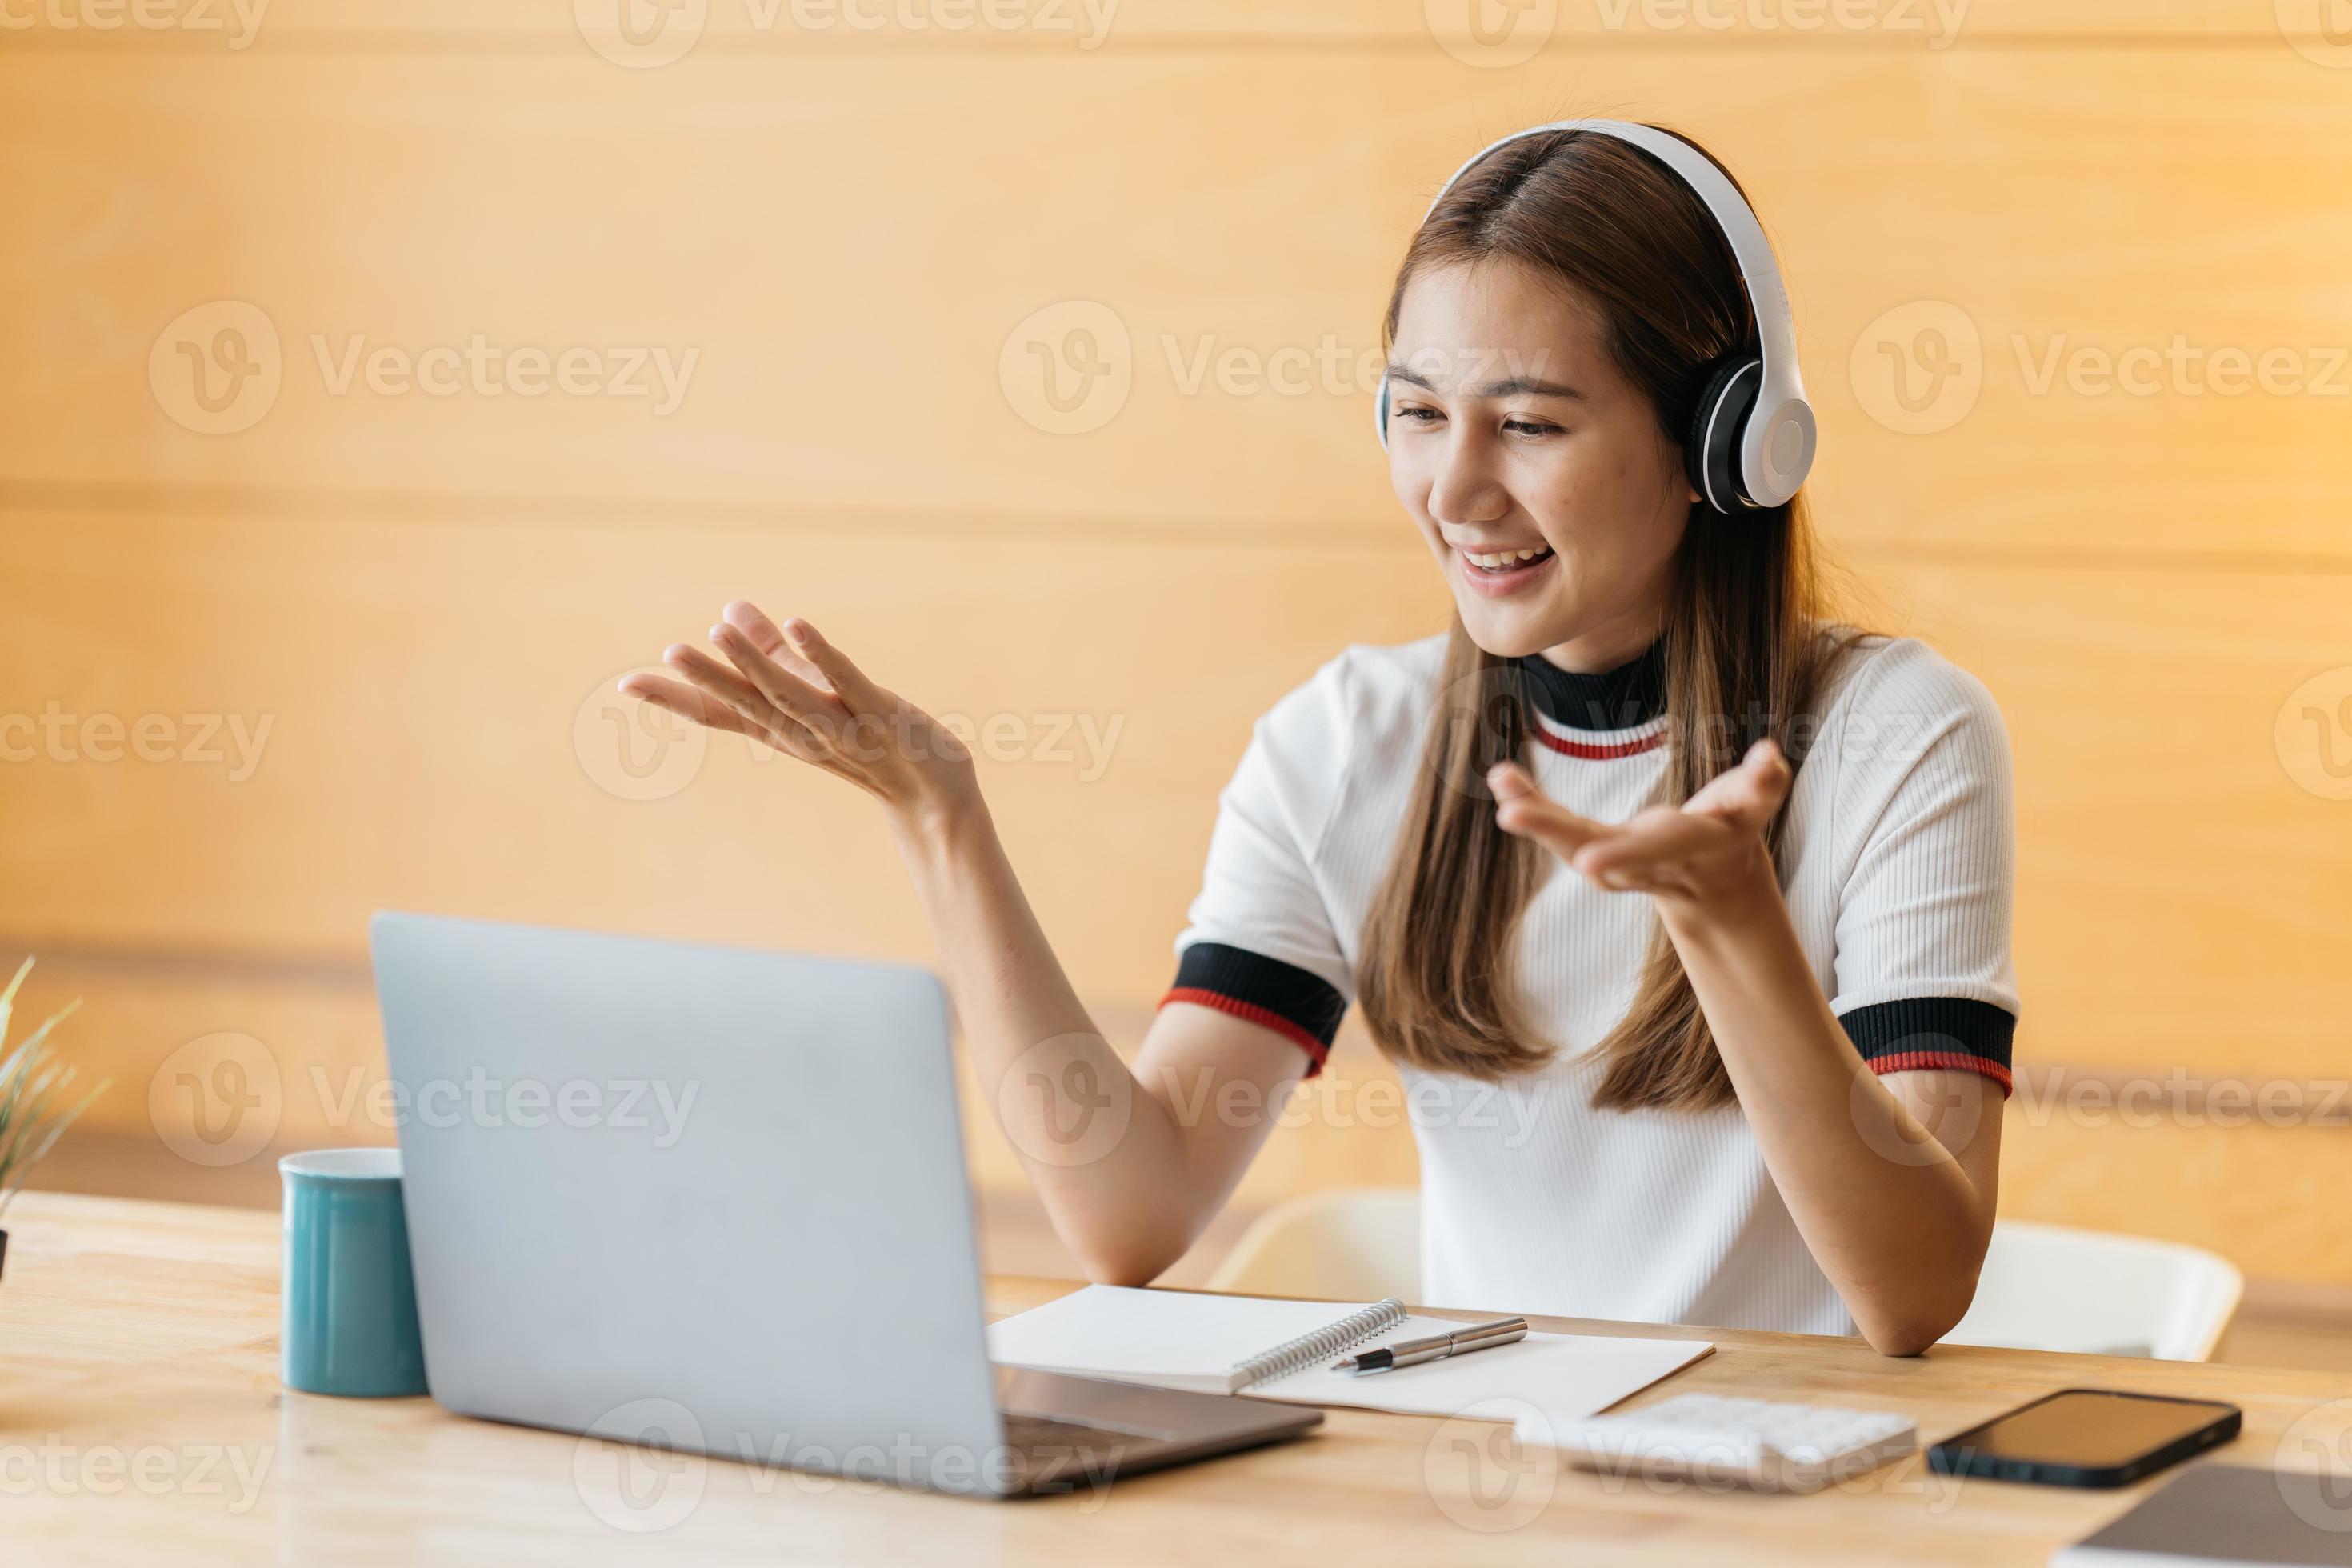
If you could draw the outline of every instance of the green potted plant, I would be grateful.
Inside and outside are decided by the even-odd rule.
[[[51,1016],[12,1051],[7,1050],[6,1039],[16,995],[34,961],[28,956],[0,997],[0,1216],[4,1216],[28,1172],[47,1153],[68,1125],[109,1085],[103,1080],[71,1106],[58,1109],[58,1097],[71,1084],[77,1069],[61,1064],[49,1037],[55,1026],[79,1005],[79,999]],[[7,1234],[0,1228],[0,1269],[5,1269]]]

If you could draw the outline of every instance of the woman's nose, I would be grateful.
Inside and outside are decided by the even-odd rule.
[[[1433,482],[1427,504],[1432,520],[1449,526],[1469,526],[1499,521],[1509,510],[1508,495],[1482,455],[1458,440],[1448,445]]]

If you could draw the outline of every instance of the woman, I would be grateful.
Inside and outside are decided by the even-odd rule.
[[[1916,642],[1864,636],[1828,619],[1801,502],[1720,513],[1691,481],[1682,447],[1712,366],[1752,341],[1756,321],[1725,231],[1687,183],[1623,139],[1554,128],[1491,149],[1447,188],[1411,244],[1388,307],[1390,474],[1456,601],[1449,632],[1401,648],[1349,647],[1264,717],[1225,794],[1174,980],[1130,1070],[1094,1029],[1024,899],[959,745],[909,702],[876,686],[812,626],[732,604],[711,636],[725,662],[682,645],[666,655],[686,683],[640,676],[622,689],[705,724],[745,733],[856,783],[882,803],[929,917],[980,1072],[1063,1237],[1096,1280],[1145,1283],[1181,1256],[1232,1192],[1292,1087],[1317,1070],[1350,1000],[1404,1079],[1423,1163],[1424,1299],[1480,1308],[1843,1334],[1901,1355],[1929,1346],[1966,1311],[1991,1229],[2016,995],[2009,952],[2012,835],[2006,735],[1982,686]],[[1055,1120],[1064,1089],[1103,1112],[1108,1137]]]

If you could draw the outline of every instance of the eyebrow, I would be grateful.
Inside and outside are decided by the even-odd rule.
[[[1572,386],[1535,377],[1522,375],[1487,384],[1472,390],[1471,395],[1486,398],[1498,398],[1525,395],[1583,400],[1585,395]],[[1412,384],[1434,395],[1438,390],[1428,378],[1402,364],[1391,362],[1386,368],[1386,374],[1392,382]]]

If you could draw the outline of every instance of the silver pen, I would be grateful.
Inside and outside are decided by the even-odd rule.
[[[1520,1341],[1529,1331],[1524,1317],[1513,1317],[1360,1352],[1335,1363],[1331,1370],[1362,1375],[1479,1351]]]

